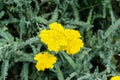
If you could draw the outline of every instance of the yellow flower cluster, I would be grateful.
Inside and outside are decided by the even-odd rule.
[[[69,54],[74,54],[78,52],[84,45],[83,41],[81,40],[81,36],[79,32],[75,30],[68,29],[64,29],[62,25],[56,22],[53,22],[53,23],[49,25],[50,29],[51,30],[42,30],[39,35],[40,38],[42,42],[43,42],[47,45],[49,50],[52,51],[59,52],[57,51],[63,50],[67,50],[65,51]]]
[[[49,52],[44,52],[43,54],[41,53],[37,54],[34,58],[34,60],[37,60],[36,67],[38,71],[42,70],[43,71],[46,69],[50,69],[48,68],[52,69],[54,66],[53,67],[54,63],[56,63],[57,58],[53,55],[48,53]]]
[[[110,79],[111,80],[120,80],[120,76],[115,76]]]

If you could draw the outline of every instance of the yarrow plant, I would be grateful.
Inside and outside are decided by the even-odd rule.
[[[84,45],[83,41],[82,41],[80,33],[78,31],[70,29],[64,29],[62,25],[56,22],[53,22],[53,23],[49,25],[50,29],[51,30],[42,30],[39,35],[40,38],[42,42],[46,44],[47,45],[49,50],[52,51],[58,52],[62,50],[66,50],[67,54],[74,54],[78,52]]]
[[[78,31],[70,29],[64,29],[62,25],[56,22],[54,22],[48,26],[51,28],[48,30],[45,29],[45,30],[40,31],[40,32],[39,36],[41,41],[46,44],[49,50],[51,51],[58,52],[64,50],[68,53],[66,54],[76,54],[84,45],[83,41],[82,41],[80,33]],[[53,55],[47,52],[42,53],[44,54],[38,53],[34,58],[34,60],[38,60],[37,61],[36,67],[38,71],[42,70],[43,72],[45,69],[49,69],[50,68],[51,69],[55,66],[53,66],[56,62],[57,58]]]
[[[0,80],[58,80],[114,80],[120,80],[117,76],[119,76],[120,70],[120,30],[120,0],[0,0]]]
[[[114,76],[109,80],[120,80],[120,76]]]
[[[47,52],[42,53],[44,54],[40,53],[38,53],[34,58],[34,60],[38,60],[37,61],[36,67],[38,71],[42,70],[43,71],[46,69],[50,69],[48,68],[52,69],[54,66],[53,67],[54,63],[56,63],[57,58],[53,55]]]

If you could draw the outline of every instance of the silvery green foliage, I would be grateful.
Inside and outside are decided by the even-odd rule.
[[[120,64],[120,61],[115,58],[115,57],[120,51],[120,9],[119,11],[120,5],[120,0],[0,0],[0,80],[106,80],[115,75],[120,75],[120,67],[116,64]],[[57,54],[55,54],[58,58],[58,62],[55,65],[54,69],[42,71],[38,72],[35,67],[35,61],[33,60],[35,55],[39,52],[42,52],[47,51],[47,47],[39,40],[38,35],[40,30],[49,28],[48,25],[49,24],[56,21],[62,24],[66,28],[75,29],[79,31],[81,33],[85,46],[82,50],[75,55],[68,55],[64,52],[62,51]],[[54,54],[54,52],[50,52],[52,53]]]

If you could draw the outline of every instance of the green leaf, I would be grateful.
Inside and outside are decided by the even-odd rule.
[[[9,42],[13,42],[14,38],[10,33],[6,31],[0,30],[0,36],[5,39]]]
[[[55,65],[57,77],[58,77],[58,80],[64,80],[63,74],[61,70],[60,69],[59,65]]]
[[[62,54],[72,67],[75,71],[76,69],[76,65],[72,58],[63,51],[62,52],[61,50]]]
[[[2,11],[0,13],[0,20],[2,18],[5,13],[6,12]]]
[[[119,28],[118,26],[120,25],[120,19],[116,20],[118,21],[114,21],[116,22],[110,26],[105,32],[104,37],[105,38],[109,37],[115,30]]]
[[[9,62],[8,60],[4,60],[2,63],[1,68],[1,78],[0,76],[1,80],[6,80],[6,77],[8,74]]]
[[[27,63],[23,63],[23,65],[22,70],[20,76],[21,74],[21,80],[29,80],[28,76],[29,72],[29,64]]]
[[[49,23],[51,23],[57,21],[58,17],[58,9],[56,8],[53,13],[51,19],[50,18]]]

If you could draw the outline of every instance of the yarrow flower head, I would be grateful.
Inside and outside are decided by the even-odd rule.
[[[43,71],[46,69],[50,69],[48,68],[52,69],[53,68],[55,63],[56,63],[57,58],[53,55],[48,53],[49,52],[45,52],[42,54],[43,53],[38,53],[34,58],[34,60],[37,60],[36,67],[39,72],[40,70]]]
[[[65,51],[69,54],[74,54],[78,52],[84,45],[83,41],[82,41],[80,33],[78,31],[70,29],[64,29],[62,25],[56,22],[54,22],[48,26],[51,28],[48,30],[42,30],[39,35],[40,38],[43,43],[45,43],[50,51],[54,51],[57,52],[63,50],[67,50]]]
[[[120,80],[120,76],[114,76],[109,80]]]

